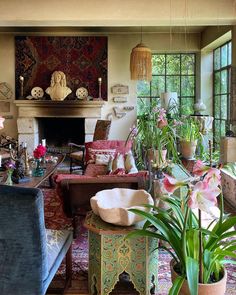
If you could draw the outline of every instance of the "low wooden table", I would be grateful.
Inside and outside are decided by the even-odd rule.
[[[59,157],[56,163],[47,163],[44,165],[45,171],[44,175],[40,177],[35,177],[31,176],[29,181],[28,182],[24,182],[17,184],[12,184],[18,186],[23,187],[27,187],[36,188],[40,186],[45,180],[49,178],[50,183],[51,182],[50,178],[57,168],[59,164],[63,162],[65,158],[65,155],[60,154],[55,156]],[[3,179],[1,183],[4,184],[5,179],[3,176]]]
[[[112,291],[119,279],[119,275],[124,272],[128,273],[135,288],[139,293],[140,295],[155,294],[155,289],[157,289],[158,280],[157,276],[158,268],[158,242],[156,239],[149,237],[139,237],[126,239],[126,235],[136,228],[140,228],[142,226],[137,224],[137,225],[125,227],[117,226],[105,222],[91,211],[86,216],[84,226],[88,229],[89,235],[89,272],[88,276],[89,286],[89,294],[96,294],[107,295]]]

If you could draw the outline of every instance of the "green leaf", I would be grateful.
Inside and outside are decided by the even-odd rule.
[[[169,291],[169,295],[178,295],[180,290],[182,286],[184,281],[185,281],[185,277],[183,276],[178,276],[173,283],[173,284],[170,290]]]
[[[190,292],[191,295],[198,295],[198,282],[199,270],[199,266],[198,261],[190,257],[187,257],[186,262],[186,271],[188,284]]]

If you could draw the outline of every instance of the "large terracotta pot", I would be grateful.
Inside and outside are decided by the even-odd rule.
[[[193,141],[187,141],[181,140],[180,143],[180,151],[182,156],[186,159],[190,159],[194,158],[196,150],[197,142],[197,140]]]
[[[215,283],[209,284],[199,284],[198,287],[198,295],[224,295],[226,291],[227,273],[226,269],[224,269],[224,274],[223,278],[219,281]],[[187,280],[185,280],[179,293],[179,294],[184,295],[190,295],[190,292],[188,287]],[[171,276],[172,282],[176,279],[178,275],[174,270],[173,268],[175,260],[174,262],[173,258],[170,263],[171,272]]]

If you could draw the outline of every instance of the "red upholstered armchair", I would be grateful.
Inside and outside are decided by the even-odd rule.
[[[83,145],[78,145],[74,143],[69,143],[70,148],[71,148],[69,156],[70,158],[70,173],[74,172],[72,171],[74,170],[78,170],[78,169],[82,170],[83,173],[84,171],[85,165],[85,161],[84,157],[85,153],[85,146]],[[94,132],[93,141],[101,140],[105,140],[108,139],[109,134],[111,125],[111,121],[109,120],[97,120]],[[76,166],[72,165],[75,164]]]

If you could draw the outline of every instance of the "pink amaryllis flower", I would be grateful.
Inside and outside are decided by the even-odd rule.
[[[221,174],[219,169],[215,168],[213,168],[211,167],[208,171],[204,178],[204,182],[205,180],[209,185],[211,187],[216,187],[220,185],[221,183]]]
[[[198,208],[199,209],[205,212],[210,213],[210,208],[217,205],[217,198],[216,198],[221,192],[221,190],[217,187],[211,187],[208,182],[204,181],[198,181],[193,187],[192,191],[190,192],[190,196],[188,202],[188,206],[192,209]]]
[[[194,175],[201,176],[202,176],[211,168],[205,165],[204,164],[201,160],[197,160],[195,164],[194,163],[193,171],[192,171]]]
[[[163,183],[165,189],[168,193],[172,193],[177,189],[180,187],[185,186],[186,184],[186,182],[176,180],[175,178],[167,174],[164,174],[165,177]]]

